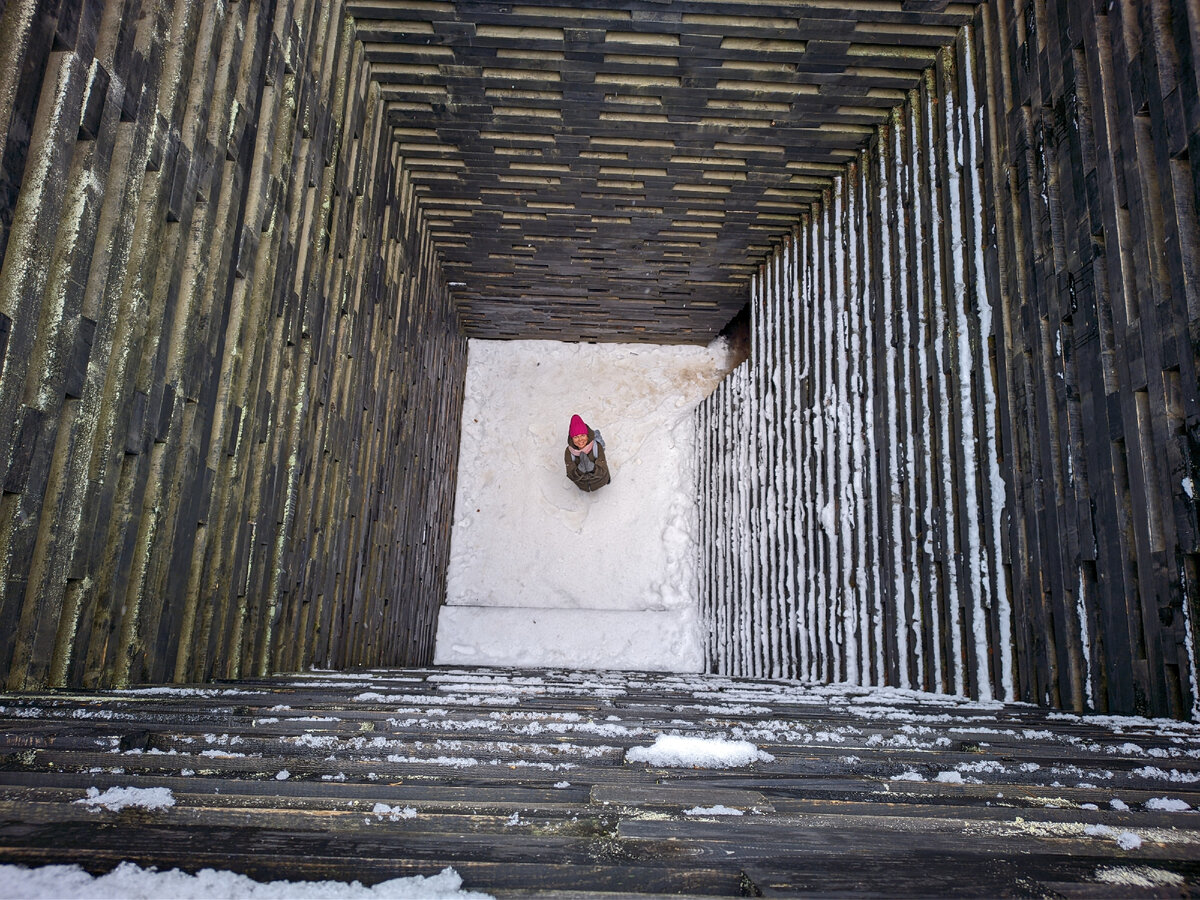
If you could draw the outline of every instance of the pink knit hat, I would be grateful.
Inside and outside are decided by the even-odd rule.
[[[588,432],[588,427],[580,416],[576,414],[572,416],[569,428],[569,437],[574,437],[578,435],[586,435]]]

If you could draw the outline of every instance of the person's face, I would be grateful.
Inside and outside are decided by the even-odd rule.
[[[587,444],[587,434],[574,435],[571,439],[575,447],[581,449]]]

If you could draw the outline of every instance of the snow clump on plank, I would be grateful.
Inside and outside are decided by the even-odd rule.
[[[372,810],[373,814],[381,818],[386,817],[391,821],[395,822],[401,819],[408,819],[416,817],[417,811],[414,807],[408,806],[403,807],[399,806],[390,806],[384,803],[376,803]]]
[[[1191,805],[1181,799],[1162,797],[1149,799],[1144,803],[1145,809],[1178,812],[1187,811],[1191,809]]]
[[[176,802],[170,789],[162,787],[149,788],[117,787],[110,788],[102,793],[95,787],[89,787],[86,797],[73,801],[77,804],[84,804],[92,808],[105,807],[115,812],[127,807],[136,807],[154,810],[174,806]]]
[[[720,804],[709,807],[694,807],[683,811],[685,815],[693,816],[722,815],[741,816],[744,814],[742,810],[727,807]]]
[[[626,753],[625,762],[645,762],[651,765],[674,767],[714,768],[727,768],[751,765],[756,762],[773,762],[774,757],[749,742],[670,735],[659,735],[651,747],[632,747]]]
[[[1178,783],[1191,783],[1200,782],[1200,773],[1190,772],[1181,772],[1175,768],[1168,772],[1161,768],[1150,766],[1146,766],[1133,770],[1132,774],[1139,777],[1167,780]]]
[[[1134,850],[1140,848],[1142,844],[1140,836],[1131,831],[1123,831],[1118,833],[1115,829],[1105,825],[1089,825],[1084,828],[1084,833],[1093,837],[1113,839],[1122,850]]]

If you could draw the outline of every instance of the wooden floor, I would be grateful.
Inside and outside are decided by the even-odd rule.
[[[467,888],[503,897],[620,893],[775,896],[792,894],[1092,896],[1200,894],[1200,730],[1191,724],[1095,719],[907,694],[710,677],[549,671],[434,669],[290,676],[189,689],[154,688],[127,692],[0,695],[0,863],[76,862],[97,873],[128,859],[144,866],[231,869],[261,880],[379,880],[456,868]],[[738,769],[662,768],[624,760],[628,748],[651,745],[664,732],[750,741],[775,759]],[[113,787],[169,788],[174,806],[112,810],[78,801]]]

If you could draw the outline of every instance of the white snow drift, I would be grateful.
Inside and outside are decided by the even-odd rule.
[[[142,868],[131,862],[123,862],[108,874],[93,877],[77,865],[56,865],[34,868],[0,864],[0,884],[4,884],[4,895],[14,900],[155,900],[169,896],[173,900],[210,900],[214,898],[238,898],[242,900],[440,900],[445,897],[460,900],[487,900],[488,894],[463,890],[461,877],[450,867],[437,875],[395,878],[369,887],[357,882],[259,882],[234,872],[205,869],[193,875],[174,869],[163,871]]]

